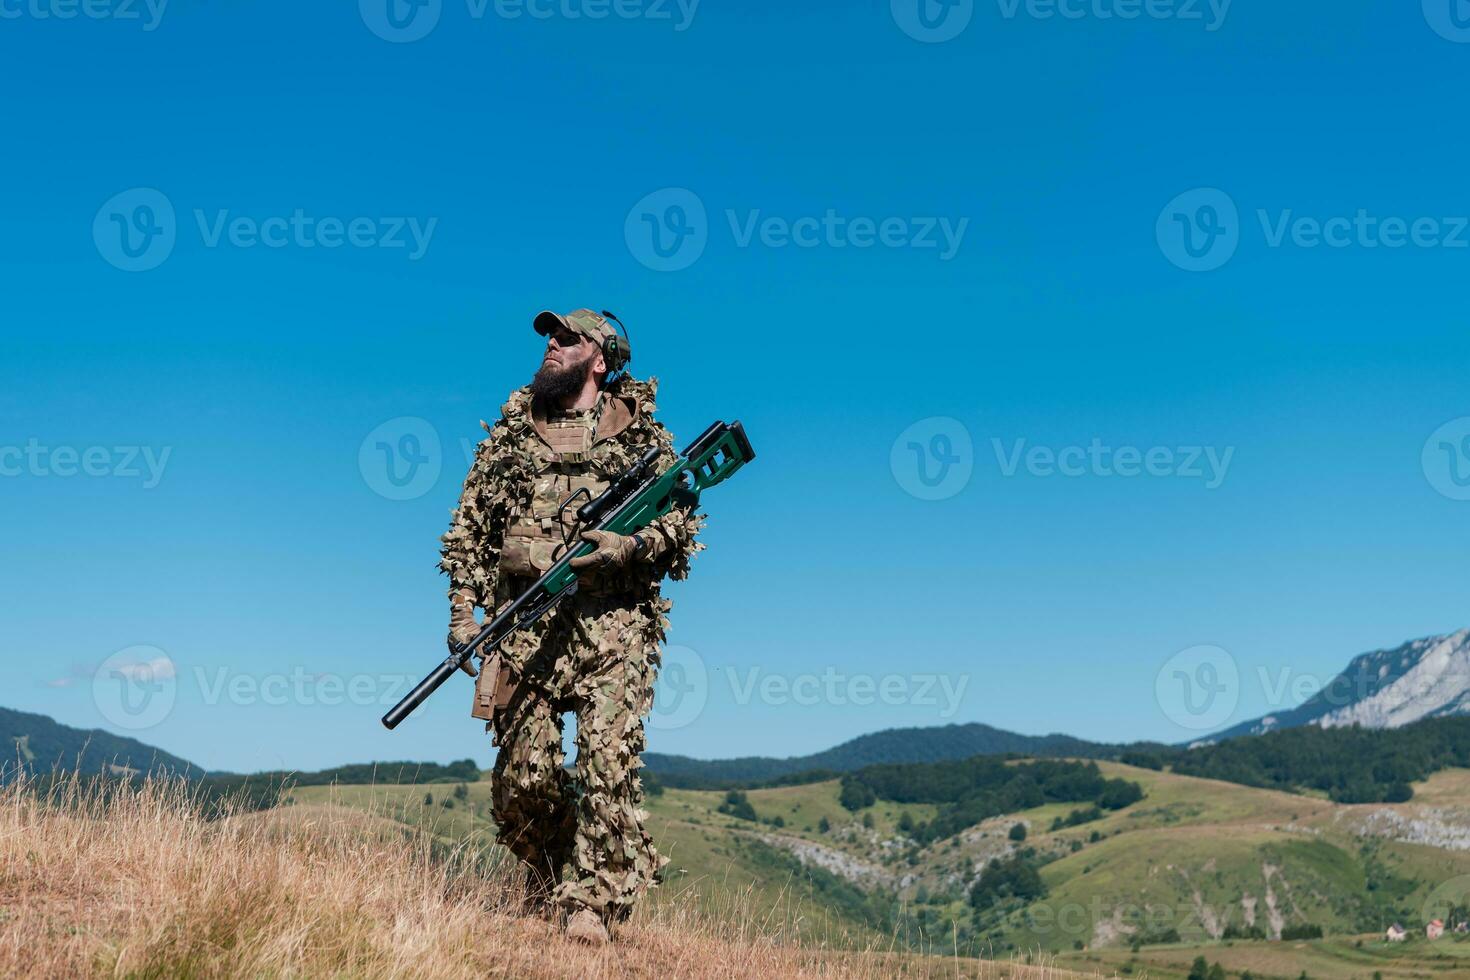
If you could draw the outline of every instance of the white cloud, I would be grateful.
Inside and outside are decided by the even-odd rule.
[[[176,676],[176,670],[173,662],[168,656],[161,656],[145,662],[126,664],[115,667],[114,671],[129,680],[141,682],[148,682],[172,678]]]

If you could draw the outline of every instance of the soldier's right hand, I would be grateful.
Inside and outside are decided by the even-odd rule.
[[[467,624],[461,623],[452,623],[448,632],[447,643],[452,651],[456,645],[462,645],[471,641],[479,632],[480,626],[472,621]]]
[[[450,652],[454,653],[457,647],[469,643],[478,634],[480,627],[472,622],[468,625],[456,624],[451,624],[447,639],[447,645]],[[466,658],[460,665],[460,669],[472,677],[477,675],[472,662],[472,658]]]

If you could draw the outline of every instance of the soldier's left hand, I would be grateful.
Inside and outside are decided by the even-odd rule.
[[[625,567],[636,555],[640,549],[639,541],[634,537],[623,536],[612,532],[595,530],[585,532],[581,535],[582,539],[596,545],[595,550],[583,556],[571,559],[570,566],[575,570],[593,569],[599,571],[610,571]]]

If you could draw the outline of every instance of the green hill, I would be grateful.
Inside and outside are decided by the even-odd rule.
[[[195,779],[206,775],[203,769],[187,761],[133,739],[119,736],[100,730],[82,730],[63,725],[46,716],[0,708],[0,745],[8,755],[0,762],[0,772],[11,772],[22,765],[34,772],[77,771],[85,775],[137,772],[167,773]]]
[[[872,765],[932,762],[963,759],[978,755],[1011,755],[1037,757],[1113,758],[1124,748],[1057,734],[1038,736],[1023,735],[976,723],[932,727],[891,729],[859,737],[822,752],[791,758],[751,757],[721,760],[700,760],[678,755],[645,753],[646,768],[665,786],[684,788],[714,788],[755,784],[811,773],[846,773]],[[1164,746],[1139,746],[1165,751]]]

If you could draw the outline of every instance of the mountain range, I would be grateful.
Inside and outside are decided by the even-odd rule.
[[[1326,728],[1357,726],[1372,729],[1396,728],[1429,718],[1470,714],[1470,628],[1458,632],[1412,640],[1394,648],[1373,651],[1354,657],[1345,670],[1299,706],[1245,722],[1208,737],[1211,742],[1311,724]]]
[[[819,753],[789,758],[753,757],[719,760],[701,760],[679,755],[644,753],[645,767],[664,784],[676,787],[710,786],[773,781],[808,773],[845,773],[875,764],[934,762],[963,759],[977,755],[1020,755],[1038,757],[1098,758],[1115,756],[1123,747],[1087,741],[1062,734],[1027,736],[976,723],[943,726],[891,729],[861,736]]]
[[[1171,752],[1169,747],[1149,743],[1117,744],[1097,743],[1062,734],[1024,735],[977,723],[894,729],[864,735],[815,754],[785,758],[759,756],[709,761],[664,753],[644,753],[645,769],[665,786],[689,788],[804,780],[816,773],[846,773],[874,765],[949,761],[982,755],[1116,759],[1128,754]],[[1413,640],[1394,648],[1372,651],[1353,658],[1346,669],[1301,705],[1236,725],[1193,744],[1217,744],[1229,739],[1300,727],[1394,729],[1427,719],[1470,714],[1470,628],[1458,632]],[[37,769],[75,769],[83,773],[151,771],[201,778],[207,774],[201,767],[138,741],[99,730],[81,730],[62,725],[45,716],[0,708],[0,745],[14,746],[15,760],[0,759],[0,773],[22,763]],[[352,782],[362,773],[382,782],[389,766],[397,775],[387,781],[415,782],[462,778],[467,761],[454,767],[421,767],[408,762],[352,767],[320,773],[321,781]]]
[[[118,736],[101,730],[82,730],[63,725],[46,716],[0,708],[0,746],[4,747],[7,756],[0,757],[0,773],[14,770],[19,764],[40,771],[76,771],[82,774],[145,772],[164,773],[196,779],[207,774],[201,767],[131,738]]]

